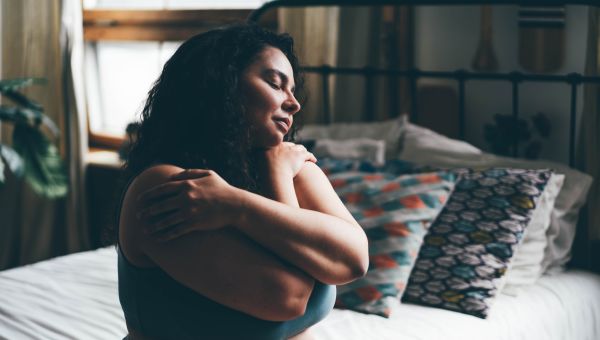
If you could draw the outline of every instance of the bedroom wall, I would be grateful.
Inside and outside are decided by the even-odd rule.
[[[479,40],[480,6],[445,6],[439,7],[423,6],[415,10],[415,53],[416,67],[425,70],[452,70],[462,68],[469,68]],[[567,85],[530,83],[522,86],[520,111],[524,117],[536,113],[535,108],[543,112],[552,120],[553,130],[548,141],[543,144],[541,158],[565,162],[568,158],[569,95],[571,91]],[[510,114],[512,110],[510,83],[479,82],[467,83],[467,140],[481,148],[487,148],[483,135],[483,124],[492,121],[492,116],[496,113]],[[499,64],[499,72],[522,70],[518,62],[518,6],[495,6],[493,13],[493,33],[494,47]],[[588,14],[586,6],[569,6],[566,12],[565,43],[565,58],[563,66],[557,73],[584,72]],[[577,111],[581,112],[582,98],[580,90]],[[423,84],[441,81],[424,80]],[[545,92],[543,96],[538,95],[540,90]]]

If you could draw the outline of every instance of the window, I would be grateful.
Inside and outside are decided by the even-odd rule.
[[[122,142],[127,124],[137,120],[142,109],[148,91],[160,73],[164,63],[174,52],[182,41],[195,34],[229,23],[243,21],[250,14],[251,10],[263,4],[266,0],[132,0],[84,0],[84,21],[86,84],[88,103],[90,146],[117,149]]]

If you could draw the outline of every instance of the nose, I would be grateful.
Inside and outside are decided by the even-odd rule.
[[[293,93],[290,92],[288,96],[283,104],[283,109],[291,115],[293,115],[298,112],[301,108],[300,104],[295,97]]]

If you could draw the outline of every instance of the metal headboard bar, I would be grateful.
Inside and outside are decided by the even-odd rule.
[[[553,82],[570,84],[571,90],[569,134],[569,165],[574,168],[575,158],[575,146],[577,103],[578,86],[585,83],[591,83],[600,84],[600,76],[586,76],[576,73],[561,75],[527,74],[519,72],[503,73],[483,73],[460,70],[450,72],[444,71],[424,71],[417,69],[404,70],[396,69],[383,69],[371,67],[356,68],[340,67],[332,67],[328,65],[322,66],[303,66],[302,71],[310,73],[320,73],[322,81],[323,103],[326,123],[330,123],[334,120],[330,105],[329,90],[329,77],[333,74],[361,75],[365,78],[366,88],[365,102],[371,110],[365,110],[368,120],[373,120],[373,114],[374,92],[371,84],[376,76],[385,76],[403,78],[408,78],[411,101],[411,121],[418,122],[417,81],[422,78],[450,79],[457,81],[459,93],[459,135],[461,139],[465,138],[466,117],[465,112],[466,81],[473,80],[509,81],[512,86],[512,115],[516,123],[519,116],[519,85],[524,82]],[[531,6],[584,5],[595,7],[600,7],[600,0],[300,0],[275,0],[266,3],[260,8],[252,12],[248,18],[248,22],[257,22],[261,15],[272,8],[283,7],[340,6],[350,7],[391,5],[400,6],[449,5],[527,5]],[[514,138],[512,148],[513,157],[518,155],[518,138]],[[400,98],[394,98],[398,108]]]
[[[301,68],[304,72],[336,74],[351,75],[361,75],[370,74],[382,76],[385,75],[393,75],[401,77],[406,77],[415,76],[421,78],[444,78],[448,79],[463,78],[466,80],[505,80],[509,81],[513,80],[522,81],[547,82],[553,82],[600,83],[600,76],[584,76],[577,73],[572,73],[565,75],[533,74],[520,72],[500,73],[474,72],[468,70],[462,69],[454,71],[426,71],[415,68],[408,70],[404,70],[392,68],[388,69],[370,67],[334,67],[327,65],[321,66],[302,66]]]
[[[571,85],[571,106],[570,113],[571,111],[570,120],[569,145],[569,167],[575,167],[575,145],[576,123],[577,101],[577,89],[579,84],[572,82]]]
[[[409,6],[418,5],[422,6],[431,5],[515,5],[543,6],[577,5],[600,6],[597,0],[300,0],[275,0],[266,3],[261,7],[251,13],[248,20],[252,22],[257,22],[259,17],[265,12],[272,8],[281,7],[341,6],[377,6],[384,5]]]
[[[569,165],[573,167],[575,162],[575,140],[576,130],[577,96],[578,86],[585,83],[593,83],[600,84],[600,76],[586,76],[576,73],[564,75],[529,74],[520,72],[502,73],[487,73],[473,72],[463,69],[451,72],[443,71],[425,71],[414,68],[409,70],[375,68],[370,66],[361,68],[343,67],[334,67],[327,65],[321,66],[305,66],[301,68],[304,72],[321,74],[323,82],[323,90],[325,121],[330,124],[333,120],[329,99],[329,78],[331,74],[364,75],[368,90],[372,88],[370,84],[375,76],[392,76],[408,78],[410,82],[411,106],[411,120],[418,123],[417,90],[417,80],[422,78],[445,79],[456,80],[459,88],[459,137],[464,140],[466,123],[465,112],[466,82],[470,80],[509,81],[512,86],[512,115],[516,123],[519,117],[519,88],[522,82],[540,82],[565,83],[570,85],[571,89],[569,135]],[[366,96],[367,107],[373,108],[374,92],[369,90]],[[512,149],[513,156],[517,156],[518,140],[514,139]],[[372,110],[366,110],[369,115],[366,120],[372,120]]]

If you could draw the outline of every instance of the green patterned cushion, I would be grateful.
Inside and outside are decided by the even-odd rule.
[[[425,238],[402,301],[415,303],[457,311],[483,318],[487,317],[492,302],[502,283],[503,276],[530,220],[539,198],[552,174],[550,170],[489,169],[482,171],[473,171],[462,174],[448,202],[431,226]]]
[[[338,298],[335,306],[388,317],[390,312],[385,297],[399,298],[402,294],[428,226],[441,209],[454,185],[454,175],[449,172],[440,172],[404,175],[372,171],[368,172],[352,170],[340,171],[339,164],[329,164],[332,168],[324,167],[334,188],[352,214],[364,229],[369,240],[370,264],[367,274],[362,278],[345,285],[338,286]],[[336,171],[333,166],[339,166]]]

